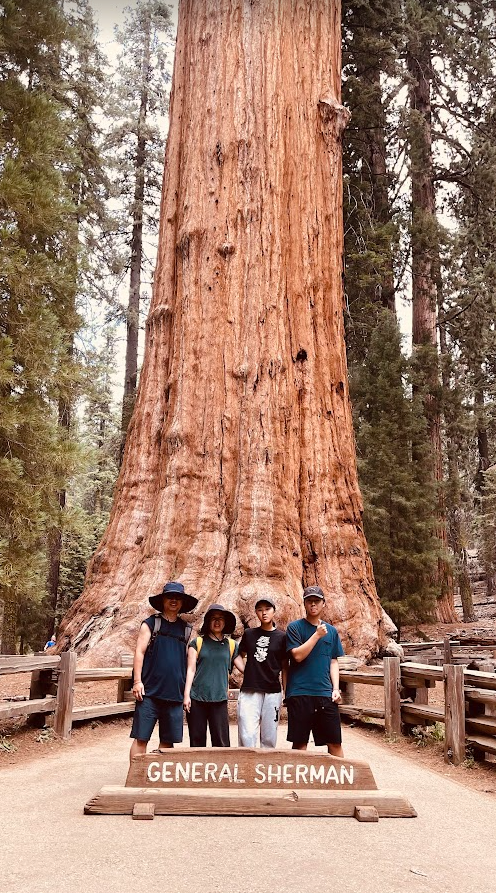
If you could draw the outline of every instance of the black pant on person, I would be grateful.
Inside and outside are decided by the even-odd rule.
[[[190,711],[187,715],[191,747],[206,747],[207,731],[207,722],[210,731],[211,743],[213,747],[230,747],[229,727],[227,701],[215,702],[204,702],[191,699],[191,706]]]

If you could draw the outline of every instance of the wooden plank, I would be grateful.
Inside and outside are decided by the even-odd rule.
[[[243,790],[171,789],[157,788],[152,790],[128,787],[106,786],[85,805],[84,814],[124,814],[131,815],[136,802],[146,800],[155,804],[155,815],[232,815],[239,816],[262,815],[332,816],[353,817],[357,806],[372,806],[376,808],[379,817],[415,817],[416,813],[409,801],[396,791],[359,791],[333,792],[295,789],[291,790]]]
[[[340,681],[350,682],[356,684],[378,685],[381,686],[384,684],[384,673],[367,673],[356,671],[345,671],[340,671]]]
[[[478,688],[496,691],[496,673],[490,673],[473,670],[464,669],[464,677],[465,685],[474,686]]]
[[[466,742],[475,748],[486,753],[496,754],[496,738],[482,735],[476,735],[469,733],[466,737]]]
[[[431,723],[438,721],[443,722],[445,718],[444,711],[435,706],[418,704],[402,703],[401,708],[402,719],[409,724],[415,724],[420,719],[424,719]]]
[[[496,737],[496,716],[491,716],[480,714],[482,715],[466,717],[466,728],[473,731],[480,731]]]
[[[465,698],[470,701],[481,702],[485,704],[490,704],[496,707],[496,691],[492,691],[488,690],[465,687]]]
[[[434,667],[434,666],[411,662],[406,663],[402,662],[401,666],[402,682],[404,677],[407,680],[414,678],[421,679],[428,679],[436,681],[444,681],[444,676],[442,667]]]
[[[25,701],[5,703],[0,701],[0,720],[10,719],[19,716],[26,716],[39,713],[44,714],[52,713],[55,711],[56,699],[54,696],[47,696],[46,698],[36,699],[30,699]]]
[[[445,695],[445,761],[458,765],[465,759],[465,710],[464,687],[464,674],[463,667],[447,664],[444,665],[445,679],[444,689]]]
[[[354,816],[358,821],[363,822],[378,822],[379,816],[376,806],[355,806]]]
[[[339,711],[341,715],[357,719],[363,719],[367,717],[372,718],[384,719],[385,715],[385,708],[365,707],[359,707],[353,704],[348,705],[346,704],[339,704]]]
[[[28,672],[32,672],[36,670],[53,669],[59,668],[61,657],[57,655],[55,656],[31,656],[9,655],[7,656],[0,656],[0,675],[12,674]]]
[[[118,668],[115,667],[111,668],[82,668],[76,670],[75,682],[103,681],[108,680],[127,680],[131,679],[132,668]]]
[[[60,670],[58,682],[57,700],[54,721],[54,729],[55,733],[64,739],[69,738],[72,725],[72,716],[74,693],[74,684],[77,659],[75,651],[62,652],[60,659]]]
[[[35,670],[31,672],[31,678],[29,696],[29,700],[33,701],[45,698],[47,695],[56,696],[57,692],[56,671],[49,669]],[[39,712],[38,711],[29,715],[28,721],[28,725],[35,728],[42,728],[46,720],[46,712]]]
[[[135,708],[134,697],[132,701],[125,701],[100,705],[95,705],[73,708],[72,717],[73,722],[101,717],[133,713]]]
[[[324,753],[314,753],[284,749],[264,750],[252,748],[194,748],[176,747],[165,754],[150,753],[135,757],[132,761],[126,781],[126,787],[149,789],[161,787],[180,789],[195,786],[203,789],[240,789],[252,788],[259,790],[302,788],[329,790],[341,789],[370,790],[377,788],[369,763],[363,761],[340,759]]]
[[[443,664],[451,664],[453,661],[453,657],[450,640],[449,636],[443,638]]]
[[[397,657],[384,657],[384,688],[385,710],[385,730],[386,734],[392,737],[398,737],[401,733],[401,701],[400,697],[401,679],[401,674],[400,659]]]
[[[133,808],[132,817],[135,820],[153,820],[155,812],[155,804],[151,802],[141,802],[139,803],[135,803]]]

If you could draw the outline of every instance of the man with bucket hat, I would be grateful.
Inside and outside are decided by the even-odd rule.
[[[157,721],[159,725],[160,750],[171,748],[174,743],[181,743],[183,736],[183,700],[186,675],[186,650],[192,627],[177,615],[193,611],[199,600],[185,593],[183,584],[176,582],[167,582],[160,593],[149,598],[150,605],[160,614],[145,619],[141,624],[133,664],[133,693],[136,700],[135,712],[130,737],[134,739],[131,747],[130,758],[144,753]]]

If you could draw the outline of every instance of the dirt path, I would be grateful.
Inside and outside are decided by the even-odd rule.
[[[100,741],[66,748],[19,765],[0,768],[0,851],[2,855],[0,893],[43,893],[73,890],[89,893],[187,893],[197,889],[208,893],[239,887],[245,893],[299,893],[303,890],[343,889],[365,893],[399,893],[404,890],[420,893],[492,893],[496,890],[496,850],[493,837],[496,824],[496,796],[468,789],[371,741],[351,728],[343,729],[346,757],[369,760],[379,788],[399,790],[408,797],[418,812],[418,819],[381,819],[378,824],[362,824],[350,819],[156,817],[153,822],[134,822],[127,816],[83,816],[83,804],[105,784],[122,784],[125,778],[129,740],[125,728],[108,729]],[[285,728],[280,729],[280,747],[285,744]],[[233,745],[237,731],[231,727]]]

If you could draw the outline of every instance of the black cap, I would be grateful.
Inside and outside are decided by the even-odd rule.
[[[314,585],[305,588],[303,594],[303,600],[312,597],[316,597],[325,600],[325,597],[322,589],[318,585]]]
[[[275,611],[276,609],[276,605],[274,601],[269,597],[265,596],[267,597],[260,597],[255,604],[255,611],[259,605],[263,603],[269,604]]]

